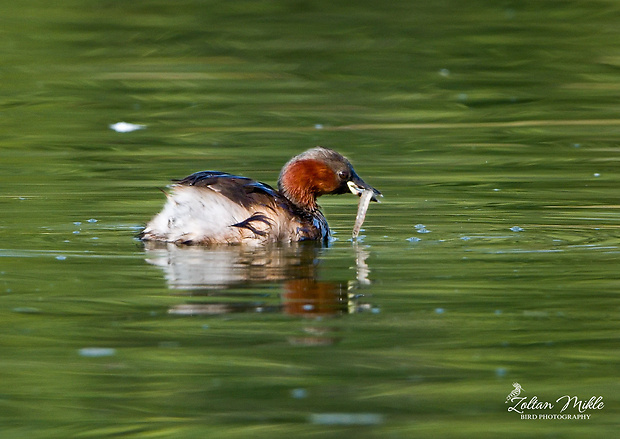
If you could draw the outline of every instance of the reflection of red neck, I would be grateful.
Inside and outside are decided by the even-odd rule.
[[[333,282],[321,282],[310,279],[298,279],[285,282],[284,286],[285,292],[283,295],[283,312],[290,315],[298,315],[312,317],[323,315],[333,315],[346,313],[348,309],[348,300],[347,289],[342,287],[341,284]]]
[[[280,190],[286,198],[302,209],[307,210],[313,210],[317,209],[316,198],[321,195],[333,192],[338,188],[338,179],[334,171],[322,161],[314,159],[304,159],[302,160],[294,161],[286,166],[282,172],[278,184]]]

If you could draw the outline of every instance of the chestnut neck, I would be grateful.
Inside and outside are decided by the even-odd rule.
[[[278,182],[278,187],[281,193],[292,203],[299,208],[307,212],[312,212],[317,211],[319,207],[316,201],[317,197],[324,194],[332,192],[337,186],[336,176],[333,170],[326,164],[320,160],[312,159],[304,159],[302,160],[295,160],[286,164],[281,173]]]

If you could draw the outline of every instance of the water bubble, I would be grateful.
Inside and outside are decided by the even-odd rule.
[[[430,231],[425,228],[427,227],[423,224],[417,224],[413,227],[416,229],[417,233],[430,233]]]
[[[63,261],[67,259],[67,257],[65,256],[56,256],[55,259],[58,260]]]
[[[77,221],[72,223],[77,226],[78,226],[82,224],[80,221]]]
[[[503,368],[499,367],[501,368],[496,368],[495,372],[496,376],[501,378],[502,377],[506,376],[507,372],[507,369]]]
[[[114,124],[109,125],[109,128],[117,132],[122,133],[126,133],[131,132],[142,129],[144,129],[147,127],[144,125],[136,124],[123,122],[119,122]]]
[[[303,399],[307,397],[308,395],[308,393],[306,389],[301,388],[298,388],[291,390],[291,397],[295,399]]]
[[[114,356],[116,353],[116,349],[111,348],[89,347],[87,348],[83,348],[78,351],[80,356],[87,357],[97,357]]]
[[[439,70],[439,75],[443,77],[447,77],[450,76],[450,70],[446,68],[443,68]]]
[[[310,416],[309,423],[317,425],[378,425],[384,423],[384,418],[382,414],[368,413],[315,413]]]
[[[93,218],[89,219],[86,221],[89,223],[94,223],[98,222],[98,220]]]
[[[314,128],[318,130],[320,130],[324,128],[324,125],[322,124],[315,124]]]
[[[524,229],[518,226],[514,226],[510,228],[511,231],[516,232],[520,232],[524,231]]]
[[[31,307],[17,307],[12,309],[12,311],[17,313],[32,314],[36,314],[41,312],[41,310],[37,308]],[[11,291],[6,291],[9,292]]]
[[[406,239],[409,242],[417,242],[421,241],[421,238],[415,237],[410,237]]]
[[[592,175],[596,178],[600,177],[601,174],[599,173],[595,173]]]
[[[443,308],[436,308],[435,311],[436,314],[443,314],[445,311],[445,309]]]

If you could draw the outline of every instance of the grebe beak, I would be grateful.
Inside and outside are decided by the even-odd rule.
[[[354,194],[360,196],[366,191],[370,190],[373,194],[372,195],[371,201],[379,202],[378,198],[383,196],[381,192],[364,182],[360,177],[353,173],[351,180],[347,182],[348,189]]]

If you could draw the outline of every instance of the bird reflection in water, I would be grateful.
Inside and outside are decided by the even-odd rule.
[[[373,309],[370,304],[364,302],[360,289],[370,284],[369,271],[366,261],[370,253],[355,243],[356,279],[342,282],[317,280],[320,256],[330,249],[314,242],[306,242],[250,248],[239,246],[205,247],[195,246],[184,246],[155,242],[146,242],[145,249],[147,262],[162,269],[169,288],[175,291],[175,295],[192,296],[192,301],[170,307],[168,313],[175,315],[220,315],[234,313],[279,313],[306,318],[319,318],[360,312]],[[307,336],[288,339],[292,344],[332,344],[336,339],[327,328],[304,327]],[[269,286],[281,285],[277,294],[269,292]]]

